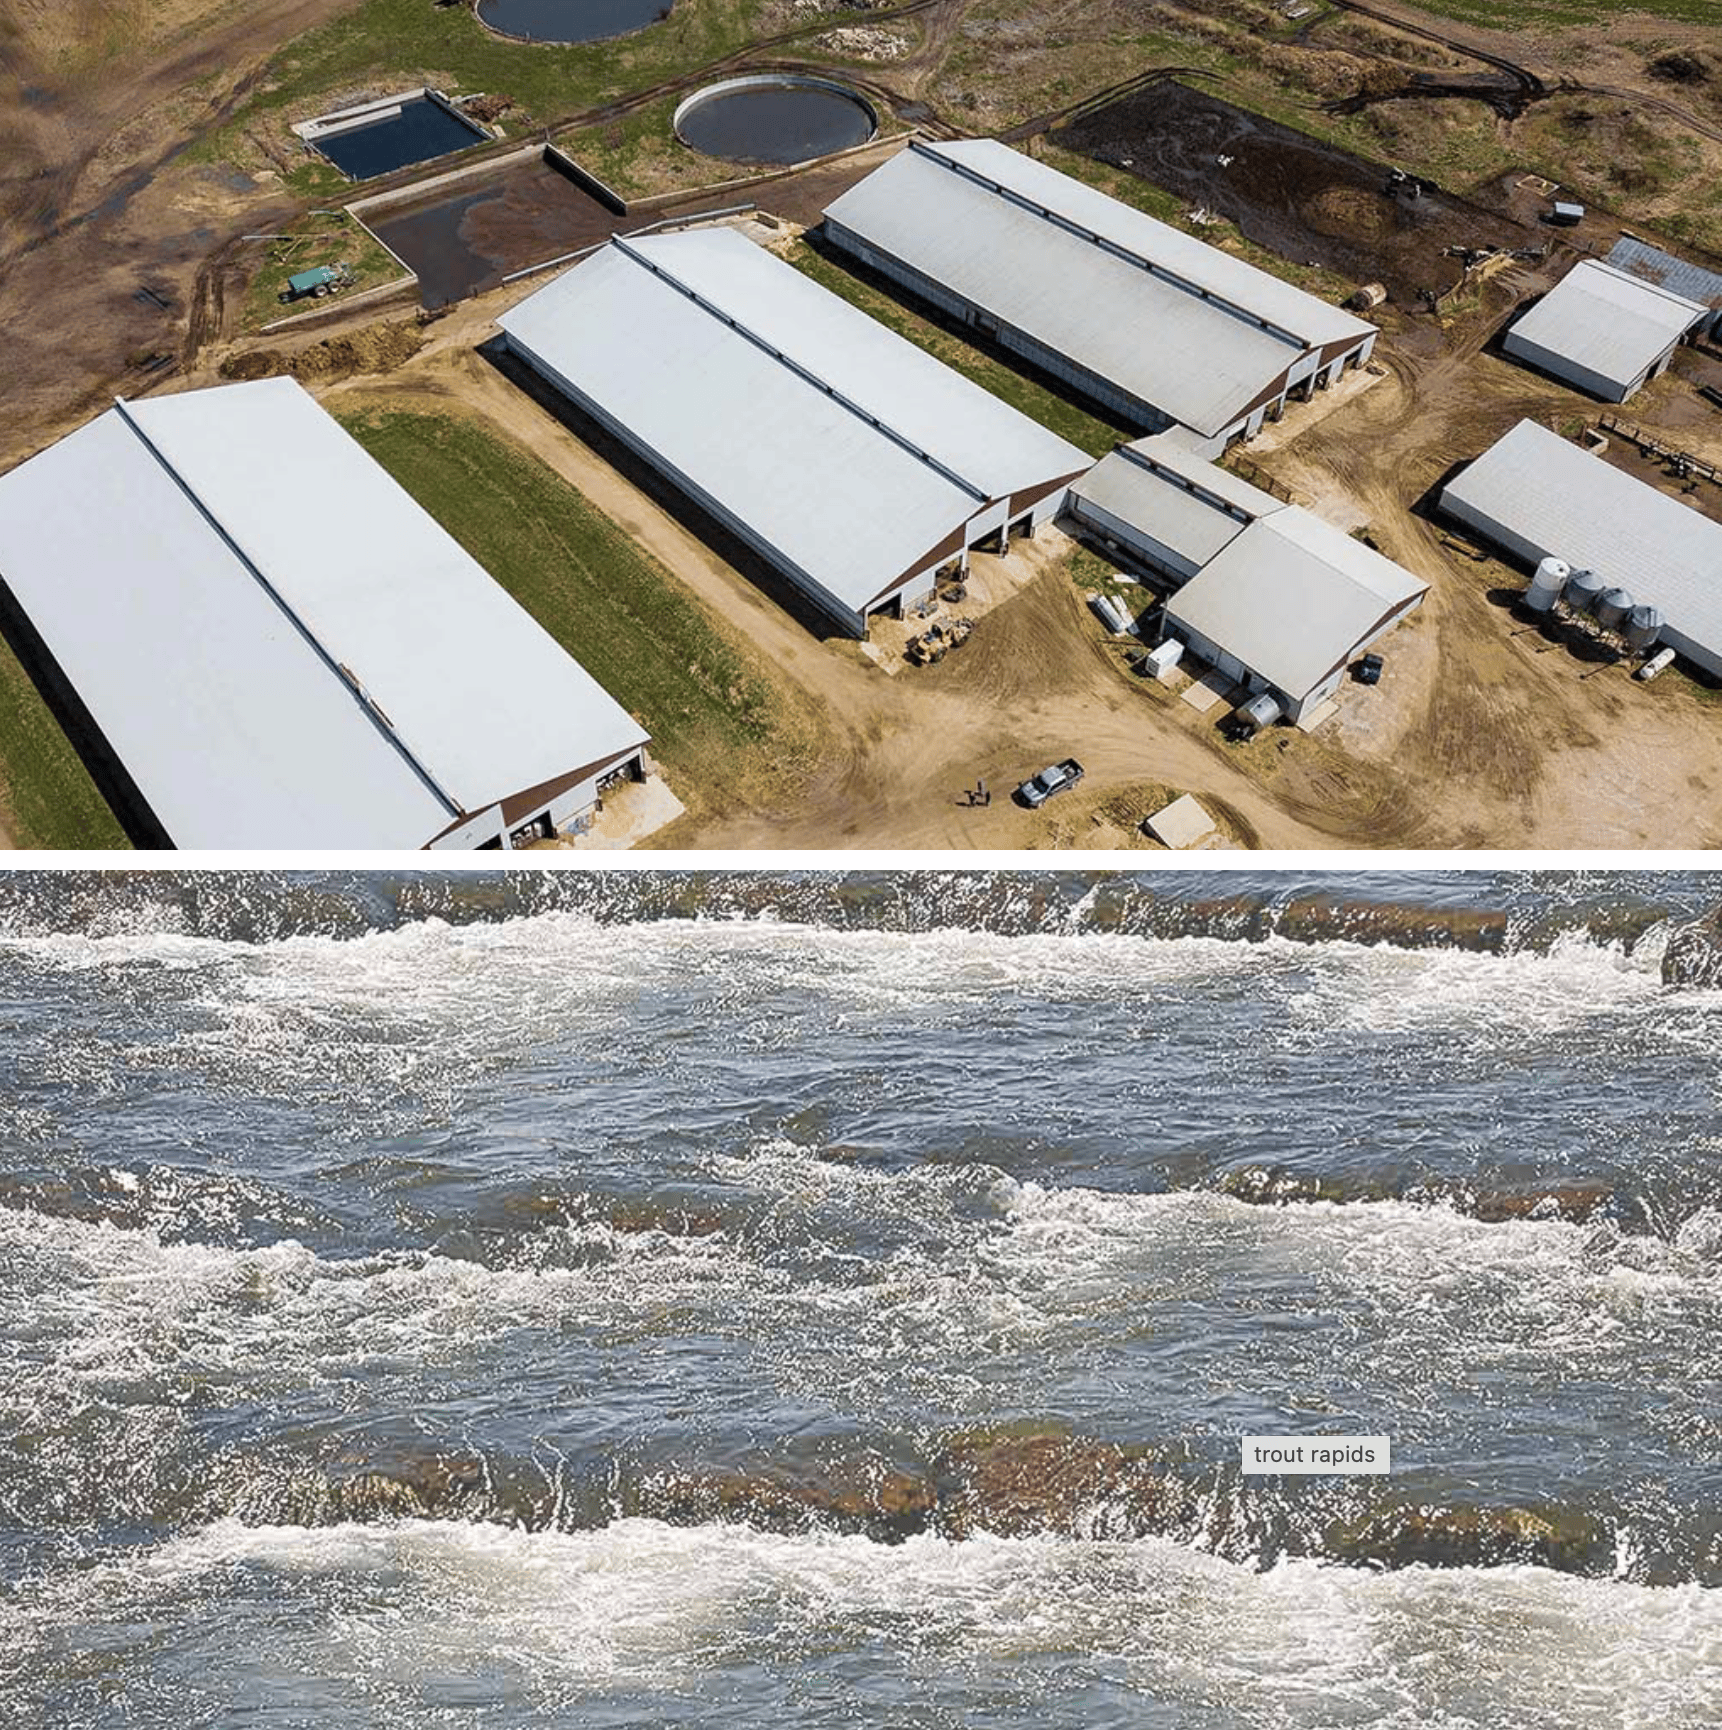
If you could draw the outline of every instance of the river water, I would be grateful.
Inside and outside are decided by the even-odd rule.
[[[53,877],[20,873],[0,887],[0,1694],[18,1726],[719,1724],[1255,1727],[1712,1725],[1722,1689],[1722,995],[1662,984],[1668,925],[1716,904],[1722,880],[1682,875],[996,876]],[[1188,1495],[1189,1518],[1132,1524],[1125,1491],[1024,1516],[1007,1498],[946,1518],[960,1460],[1025,1443],[1145,1462]],[[1247,913],[1308,895],[1509,919],[1456,942],[1297,941]],[[1392,1479],[1238,1480],[1240,1434],[1391,1434]],[[930,1483],[936,1511],[888,1520],[826,1494],[831,1486]],[[1263,1206],[1228,1191],[1257,1165],[1340,1198]],[[1483,1543],[1504,1517],[1581,1537],[1555,1549]],[[1436,1509],[1447,1551],[1418,1542]]]

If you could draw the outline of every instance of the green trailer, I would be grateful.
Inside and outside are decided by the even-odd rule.
[[[303,298],[321,298],[353,284],[354,277],[350,266],[345,262],[313,268],[291,275],[284,290],[279,295],[279,300],[284,303],[296,301]]]

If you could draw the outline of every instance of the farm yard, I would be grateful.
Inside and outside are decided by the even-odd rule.
[[[1597,422],[1599,405],[1505,357],[1498,339],[1515,312],[1626,229],[1701,262],[1722,249],[1722,31],[1681,0],[1618,12],[1576,0],[1511,9],[1463,0],[1364,5],[986,0],[677,2],[668,19],[612,40],[558,47],[503,39],[465,7],[378,0],[152,6],[105,38],[117,8],[75,3],[20,18],[2,63],[11,162],[0,220],[0,307],[18,338],[0,466],[8,469],[112,400],[287,372],[305,382],[539,621],[642,719],[687,814],[653,841],[668,846],[1149,846],[1136,805],[1169,789],[1194,793],[1233,844],[1251,846],[1710,846],[1722,838],[1722,707],[1705,679],[1683,670],[1649,688],[1520,624],[1506,604],[1525,576],[1439,522],[1428,501],[1445,477],[1527,416],[1570,436]],[[1233,453],[1229,466],[1370,541],[1430,585],[1428,603],[1388,641],[1382,686],[1347,690],[1325,726],[1234,742],[1165,686],[1140,676],[1084,603],[1112,574],[1059,530],[973,561],[996,599],[967,646],[936,667],[891,667],[785,610],[711,534],[597,436],[523,391],[491,354],[496,318],[543,282],[503,278],[623,232],[653,232],[720,209],[799,271],[1095,457],[1135,430],[823,244],[822,210],[892,155],[910,130],[932,139],[988,134],[1330,302],[1379,282],[1375,364]],[[880,142],[808,168],[722,163],[677,143],[667,121],[686,92],[754,71],[841,79],[881,115]],[[0,662],[0,832],[20,846],[118,845],[121,831],[10,649]],[[357,187],[293,137],[292,123],[376,96],[427,86],[474,103],[491,140],[461,154]],[[1655,447],[1722,463],[1722,411],[1698,393],[1722,378],[1722,352],[1698,344],[1622,411]],[[977,776],[998,789],[1075,750],[1086,779],[1042,813],[962,801]],[[1602,458],[1709,516],[1722,516],[1722,490],[1617,437]],[[353,260],[358,279],[306,316],[278,302],[286,272]],[[528,149],[551,137],[613,204]],[[1555,188],[1588,206],[1570,232],[1541,220]]]

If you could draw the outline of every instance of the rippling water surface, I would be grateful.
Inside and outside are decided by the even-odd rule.
[[[1722,881],[1683,876],[1008,879],[960,877],[563,880],[13,878],[0,903],[0,1692],[21,1725],[1157,1725],[1187,1727],[1710,1725],[1722,1687],[1722,995],[1662,984],[1667,928],[1716,903]],[[1305,896],[1509,917],[1448,944],[1293,940],[1250,912]],[[1390,1432],[1393,1480],[1239,1481],[1239,1434]],[[1106,1450],[1110,1477],[1024,1516],[1020,1488],[947,1516],[972,1461],[1024,1446]],[[1177,1487],[1177,1517],[1142,1519],[1118,1473],[1141,1468]],[[879,1484],[924,1484],[932,1511],[881,1513]],[[1574,1538],[1489,1546],[1501,1520]],[[1267,1206],[1250,1168],[1305,1196]]]

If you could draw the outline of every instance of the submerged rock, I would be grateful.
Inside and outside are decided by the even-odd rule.
[[[1422,1205],[1441,1206],[1488,1224],[1527,1219],[1583,1224],[1618,1211],[1620,1199],[1611,1185],[1600,1181],[1581,1181],[1533,1187],[1522,1190],[1480,1190],[1456,1180],[1422,1180],[1403,1187],[1372,1180],[1305,1173],[1280,1165],[1252,1164],[1223,1173],[1212,1185],[1217,1192],[1249,1205],[1283,1206],[1323,1202],[1350,1203],[1401,1200]]]
[[[1704,989],[1722,988],[1722,906],[1708,915],[1678,927],[1672,933],[1662,960],[1661,975],[1664,984]]]
[[[796,1472],[785,1468],[674,1471],[656,1474],[623,1493],[622,1510],[683,1526],[730,1520],[777,1533],[799,1534],[818,1529],[863,1535],[882,1542],[897,1542],[927,1529],[937,1498],[933,1483],[916,1474],[869,1461],[846,1475],[841,1467],[815,1473]]]

